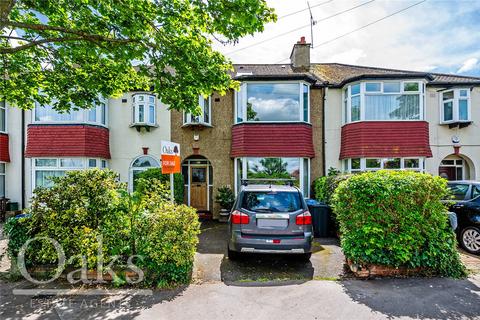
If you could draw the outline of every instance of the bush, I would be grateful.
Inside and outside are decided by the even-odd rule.
[[[235,201],[235,197],[234,193],[231,188],[230,188],[226,186],[218,188],[218,192],[216,197],[216,201],[220,204],[221,208],[224,209],[231,210],[233,206]]]
[[[446,180],[426,174],[404,171],[378,171],[354,175],[339,185],[333,197],[333,207],[340,225],[342,248],[346,257],[359,264],[376,264],[397,267],[403,266],[411,268],[422,267],[438,275],[454,277],[461,277],[465,275],[465,269],[456,250],[456,237],[448,222],[447,211],[441,201],[448,194]]]
[[[145,215],[140,219],[137,246],[137,253],[143,257],[143,260],[139,260],[136,264],[145,271],[147,283],[154,284],[160,286],[173,283],[185,283],[189,281],[193,267],[193,263],[200,227],[196,210],[190,207],[183,205],[175,205],[169,202],[162,202],[155,210]]]
[[[139,174],[138,178],[146,180],[142,183],[138,181],[137,182],[136,190],[143,194],[144,188],[148,187],[152,180],[158,180],[162,183],[170,185],[170,174],[162,174],[161,169],[159,168],[153,168],[144,171]],[[182,204],[184,200],[184,180],[182,174],[174,174],[174,199],[177,204]]]
[[[19,252],[24,243],[29,239],[28,232],[27,217],[19,218],[11,217],[5,222],[4,229],[5,233],[9,239],[7,249],[7,253],[9,257],[12,261],[16,260]]]
[[[128,240],[127,217],[118,209],[120,202],[119,191],[125,188],[124,184],[119,183],[117,174],[108,170],[93,169],[91,170],[73,171],[69,172],[63,177],[52,178],[54,185],[50,188],[36,188],[32,200],[31,207],[26,211],[32,215],[28,220],[28,237],[47,237],[57,240],[62,247],[67,258],[77,255],[86,255],[89,269],[96,266],[97,244],[97,237],[102,235],[102,247],[106,264],[109,256],[128,253]],[[52,264],[57,262],[57,253],[51,243],[47,241],[40,240],[31,243],[26,258],[37,264]],[[80,265],[80,258],[71,264]]]
[[[330,168],[327,176],[320,177],[315,180],[313,185],[315,197],[315,199],[326,204],[331,204],[331,200],[335,190],[341,182],[349,178],[352,174],[342,174],[337,170],[333,168]]]

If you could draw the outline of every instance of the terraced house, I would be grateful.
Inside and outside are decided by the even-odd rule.
[[[347,172],[384,169],[415,170],[443,176],[449,180],[480,179],[480,148],[478,123],[480,119],[480,78],[386,69],[330,63],[310,63],[310,45],[303,39],[293,46],[290,64],[271,64],[235,65],[231,76],[242,83],[239,91],[229,91],[225,96],[198,97],[203,111],[200,116],[171,110],[149,92],[130,92],[117,99],[108,99],[89,110],[60,114],[48,107],[37,106],[32,110],[23,112],[4,103],[0,105],[0,196],[27,207],[34,187],[49,185],[48,177],[61,175],[70,170],[79,170],[92,167],[109,168],[118,172],[122,181],[126,182],[132,191],[137,172],[160,165],[160,140],[169,140],[180,143],[185,193],[184,202],[194,207],[203,215],[217,217],[219,209],[215,196],[219,187],[228,186],[238,192],[242,179],[279,178],[293,178],[306,197],[311,197],[311,185],[314,179],[325,174],[330,167]]]

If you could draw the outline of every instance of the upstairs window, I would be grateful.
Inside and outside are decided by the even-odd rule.
[[[132,123],[137,124],[154,126],[157,124],[156,119],[156,96],[149,94],[134,94],[132,98],[133,106]]]
[[[302,82],[278,82],[274,83],[252,82],[242,83],[240,91],[236,92],[236,123],[249,122],[309,122],[310,112],[309,104],[310,98],[310,86]]]
[[[353,84],[345,87],[343,91],[344,109],[344,123],[359,121],[378,121],[401,120],[423,120],[423,102],[424,86],[422,82],[416,81],[370,81]]]
[[[463,89],[454,89],[445,91],[441,93],[441,122],[443,123],[466,122],[471,122],[470,99],[470,90],[462,88]]]
[[[52,106],[41,106],[37,103],[34,110],[34,122],[39,123],[88,123],[107,126],[107,113],[106,100],[101,99],[99,104],[89,109],[82,109],[76,110],[72,109],[68,112],[61,113],[61,112],[54,110]]]
[[[5,101],[0,101],[0,132],[6,132],[6,106]]]
[[[184,112],[183,124],[186,125],[204,125],[211,126],[211,97],[205,98],[203,96],[199,96],[199,105],[201,109],[201,113],[198,115],[194,115],[191,113]]]

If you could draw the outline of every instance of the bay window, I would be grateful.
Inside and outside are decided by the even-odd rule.
[[[467,122],[471,122],[470,99],[470,89],[461,88],[459,89],[454,89],[441,92],[440,102],[441,108],[441,123]]]
[[[0,101],[0,132],[6,133],[6,105],[5,101]]]
[[[156,119],[156,99],[155,95],[142,93],[143,94],[133,94],[132,99],[133,104],[132,111],[132,124],[137,125],[135,124],[154,126],[157,124]]]
[[[236,123],[249,122],[309,122],[310,112],[310,87],[307,83],[301,82],[246,82],[241,85],[240,91],[236,92],[235,102],[236,118]]]
[[[210,126],[211,124],[211,97],[205,98],[203,96],[199,96],[199,105],[201,110],[199,115],[194,115],[191,113],[184,112],[183,124],[186,125],[194,125],[198,124]]]
[[[6,196],[6,164],[4,163],[0,163],[0,198],[2,198]]]
[[[398,157],[393,157],[391,158],[358,158],[344,159],[344,171],[351,173],[367,171],[375,171],[383,169],[386,170],[410,170],[422,172],[424,171],[424,157],[406,157],[402,158]]]
[[[107,168],[107,161],[103,159],[76,157],[78,158],[38,158],[32,159],[32,180],[33,190],[37,187],[50,187],[54,184],[51,179],[54,177],[63,177],[68,171],[81,170],[92,168]]]
[[[64,112],[62,113],[56,110],[54,110],[52,106],[42,106],[37,103],[34,110],[34,123],[86,123],[107,126],[107,119],[106,112],[107,114],[106,100],[102,99],[97,105],[89,109],[82,109],[76,110],[72,109],[68,112]]]
[[[310,158],[294,158],[272,157],[244,157],[235,159],[235,166],[236,192],[240,191],[241,180],[248,179],[289,179],[293,180],[294,185],[298,187],[303,193],[304,197],[308,198],[310,195]]]
[[[423,120],[423,106],[424,86],[422,82],[416,81],[367,81],[346,86],[343,90],[344,111],[344,123],[359,121],[379,121],[402,120]]]

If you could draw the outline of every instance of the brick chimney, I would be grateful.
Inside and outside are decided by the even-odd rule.
[[[305,38],[303,35],[300,40],[295,44],[294,44],[290,57],[292,67],[295,68],[301,69],[308,70],[310,66],[310,44],[306,42]]]

